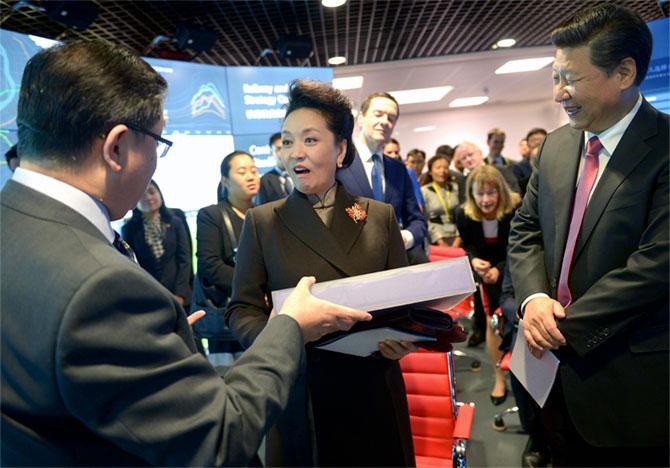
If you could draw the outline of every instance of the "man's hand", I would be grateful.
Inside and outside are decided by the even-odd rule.
[[[485,276],[491,267],[490,262],[478,258],[474,258],[471,260],[471,264],[475,272],[481,277]]]
[[[194,323],[198,321],[198,320],[206,315],[206,313],[204,310],[200,310],[188,315],[187,319],[190,326],[192,327]]]
[[[547,297],[536,297],[527,303],[524,309],[523,319],[524,325],[524,334],[530,350],[533,355],[537,358],[541,357],[545,350],[550,349],[555,349],[566,344],[566,340],[558,329],[556,320],[565,318],[565,311],[558,301]]]
[[[386,340],[379,343],[378,348],[382,356],[391,360],[398,360],[410,353],[418,351],[418,347],[411,342]]]
[[[372,316],[368,313],[337,305],[314,297],[310,292],[310,288],[315,282],[315,277],[303,277],[294,290],[287,298],[278,314],[285,314],[296,320],[303,332],[305,343],[317,340],[326,334],[340,330],[349,330],[356,322],[372,320]]]

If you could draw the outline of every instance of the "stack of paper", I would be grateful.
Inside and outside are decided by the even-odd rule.
[[[448,325],[440,327],[427,334],[417,333],[405,327],[400,328],[389,326],[388,319],[389,309],[393,309],[394,314],[402,313],[405,318],[427,308],[441,311],[450,309],[474,292],[475,286],[469,262],[467,257],[457,258],[340,279],[315,284],[312,288],[312,294],[317,297],[334,303],[369,312],[373,315],[372,323],[361,324],[365,330],[360,331],[355,327],[347,334],[340,333],[336,340],[327,339],[321,348],[361,356],[366,356],[377,350],[379,341],[390,340],[397,340],[425,343],[437,341],[453,340],[455,335],[446,333],[451,323],[447,316]],[[273,304],[276,310],[280,310],[284,302],[293,289],[272,291]],[[379,319],[379,328],[374,327],[376,315]]]

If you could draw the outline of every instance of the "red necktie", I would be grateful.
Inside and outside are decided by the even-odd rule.
[[[576,191],[569,231],[564,252],[558,286],[557,293],[557,298],[563,307],[567,307],[571,302],[572,299],[568,284],[569,274],[577,239],[582,223],[589,197],[594,185],[598,173],[599,159],[599,154],[603,147],[597,135],[588,140],[586,148],[586,157],[583,169]]]

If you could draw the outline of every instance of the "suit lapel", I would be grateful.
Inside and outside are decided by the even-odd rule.
[[[321,221],[306,196],[295,189],[285,203],[275,208],[276,213],[288,230],[308,247],[328,262],[348,276],[354,275],[349,265],[345,252],[334,236]],[[333,219],[333,223],[340,222],[337,215],[339,192],[344,190],[339,185],[336,197],[335,213]]]
[[[392,202],[396,195],[396,187],[402,187],[402,180],[399,180],[400,173],[396,171],[392,164],[385,160],[384,163],[385,190],[384,199],[385,202],[395,207],[397,205]]]
[[[654,114],[646,105],[646,101],[623,135],[596,187],[588,204],[575,248],[573,263],[578,258],[594,228],[603,213],[615,191],[624,181],[630,173],[651,151],[651,147],[644,140],[655,135],[657,131]]]
[[[373,193],[360,157],[357,152],[352,163],[348,168],[337,171],[337,178],[344,183],[345,186],[355,188],[354,193],[359,194],[364,197],[373,198]]]
[[[368,210],[368,200],[364,199],[358,199],[350,194],[340,185],[337,189],[335,204],[331,228],[331,234],[341,246],[344,252],[348,255],[359,236],[366,221],[361,221],[357,222],[347,213],[347,208],[353,208],[356,202],[367,214]]]
[[[557,151],[548,169],[549,174],[556,174],[552,195],[554,211],[554,223],[556,227],[556,235],[554,265],[554,276],[557,277],[561,266],[571,217],[579,164],[583,143],[583,132],[576,130],[570,129],[569,133],[560,141],[556,142]]]

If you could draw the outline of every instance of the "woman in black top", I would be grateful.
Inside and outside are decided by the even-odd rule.
[[[253,157],[244,151],[234,151],[226,156],[221,163],[221,198],[218,204],[202,208],[197,214],[197,279],[208,297],[216,307],[225,307],[231,294],[237,244],[240,236],[246,211],[253,206],[253,198],[260,188],[260,179]],[[235,340],[209,340],[209,353],[237,353],[242,351],[242,347]],[[224,212],[228,217],[233,234],[232,239],[224,218]]]
[[[170,291],[174,294],[178,302],[183,305],[190,302],[191,292],[190,284],[191,260],[190,249],[185,227],[180,219],[172,214],[165,205],[162,194],[156,182],[152,180],[137,206],[133,211],[132,218],[122,227],[122,236],[128,243],[135,253],[139,264]]]
[[[466,193],[466,202],[456,212],[456,224],[462,240],[462,246],[468,254],[473,270],[486,291],[489,302],[489,311],[495,310],[499,304],[511,220],[520,201],[519,195],[511,191],[500,172],[493,166],[485,165],[477,168],[468,175]],[[491,317],[487,315],[486,344],[494,367],[503,355],[500,350],[501,338],[493,333],[491,325]],[[502,404],[506,398],[507,392],[504,373],[496,368],[494,386],[490,396],[494,405]],[[483,307],[480,295],[478,291],[475,295],[475,307],[481,311]]]

